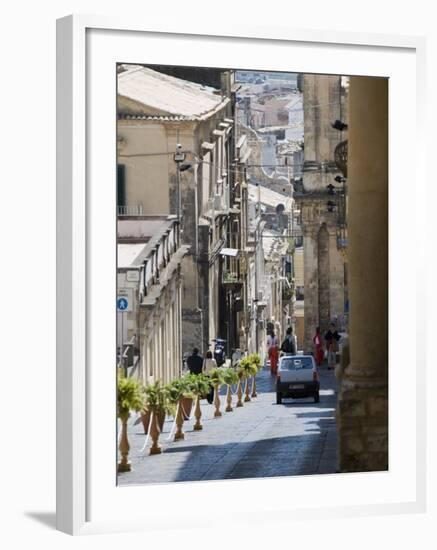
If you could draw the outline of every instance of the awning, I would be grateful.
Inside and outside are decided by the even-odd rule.
[[[221,255],[235,257],[238,255],[239,251],[239,249],[231,248],[222,248],[220,252]]]

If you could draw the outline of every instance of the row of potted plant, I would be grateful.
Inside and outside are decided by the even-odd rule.
[[[118,376],[118,415],[121,421],[120,454],[119,471],[130,471],[130,464],[128,459],[129,449],[129,444],[127,436],[127,423],[132,410],[141,413],[137,423],[142,422],[145,433],[149,435],[152,441],[149,451],[151,455],[161,453],[162,449],[159,443],[159,436],[162,431],[166,416],[171,414],[175,419],[175,426],[174,441],[184,439],[185,435],[183,429],[184,422],[190,418],[193,405],[195,421],[193,428],[195,431],[202,430],[200,401],[210,393],[211,385],[214,389],[214,417],[222,416],[219,392],[222,385],[227,385],[226,400],[226,412],[232,412],[232,386],[237,384],[237,400],[236,407],[243,407],[243,393],[245,402],[256,396],[256,375],[261,365],[260,355],[252,354],[242,358],[236,368],[226,367],[218,367],[212,370],[206,375],[187,374],[165,385],[158,381],[144,386],[135,379]],[[248,385],[252,378],[252,388]]]

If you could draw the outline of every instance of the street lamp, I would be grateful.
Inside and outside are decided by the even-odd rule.
[[[182,150],[182,145],[178,143],[176,146],[176,151],[174,154],[174,161],[176,162],[177,168],[176,172],[177,178],[177,217],[179,224],[181,219],[181,203],[180,180],[180,174],[183,162],[185,161],[186,155]]]
[[[335,193],[335,187],[334,185],[330,183],[326,187],[328,190],[328,194],[330,195],[334,195]]]
[[[347,130],[348,126],[347,124],[339,120],[335,120],[335,122],[331,124],[332,128],[341,131]]]
[[[192,168],[192,164],[188,163],[184,163],[179,165],[179,172],[183,172]]]

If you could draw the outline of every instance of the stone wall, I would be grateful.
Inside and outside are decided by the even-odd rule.
[[[339,132],[330,126],[335,120],[341,118],[341,76],[309,75],[305,74],[303,78],[304,114],[304,140],[305,146],[304,150],[305,162],[332,162],[334,158],[334,151],[339,139]]]
[[[356,472],[365,471],[383,471],[388,469],[388,396],[387,379],[372,378],[367,380],[352,380],[347,368],[342,383],[337,413],[339,436],[339,444],[340,468],[342,472],[352,471]]]

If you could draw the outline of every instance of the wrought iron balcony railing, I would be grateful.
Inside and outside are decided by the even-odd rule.
[[[143,208],[142,204],[138,204],[136,205],[118,205],[117,210],[118,215],[121,216],[139,216],[143,215]]]
[[[348,141],[346,140],[339,143],[336,147],[334,152],[334,156],[335,162],[339,170],[343,173],[344,177],[347,177],[348,150]]]
[[[241,277],[238,273],[234,272],[224,271],[222,277],[222,284],[226,285],[235,286],[235,287],[240,286],[244,283]]]

